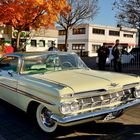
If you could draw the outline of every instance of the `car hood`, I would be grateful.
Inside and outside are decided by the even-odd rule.
[[[75,93],[76,92],[80,92],[92,90],[101,89],[106,89],[106,90],[110,87],[118,86],[121,87],[126,84],[138,82],[138,78],[136,78],[136,77],[123,74],[120,74],[111,72],[107,72],[90,70],[69,70],[67,71],[62,71],[46,73],[41,75],[42,74],[36,74],[31,76],[31,78],[39,79],[40,81],[44,83],[46,80],[46,82],[50,81],[49,82],[69,87],[73,89]]]

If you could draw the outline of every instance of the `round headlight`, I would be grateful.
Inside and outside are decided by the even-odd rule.
[[[69,103],[64,103],[62,104],[61,104],[60,108],[60,112],[63,114],[67,114],[71,112],[71,107]]]
[[[138,90],[136,89],[133,93],[134,97],[136,98],[140,98],[140,90]]]
[[[79,103],[77,102],[73,102],[71,105],[71,111],[76,111],[80,109]]]

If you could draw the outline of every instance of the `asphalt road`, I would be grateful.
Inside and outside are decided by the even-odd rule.
[[[140,105],[131,109],[126,111],[122,116],[114,120],[112,120],[108,122],[92,122],[84,124],[71,127],[61,128],[59,132],[54,136],[50,136],[47,134],[43,132],[34,124],[32,120],[28,119],[27,115],[25,113],[18,109],[1,100],[0,101],[0,140],[51,140],[55,139],[62,140],[68,139],[66,140],[86,140],[84,139],[91,140],[139,140],[140,138]]]
[[[43,132],[34,124],[33,120],[30,120],[26,114],[22,111],[1,100],[0,101],[0,140],[51,140],[55,139],[62,140],[110,140],[140,140],[140,105],[132,108],[124,113],[121,117],[117,118],[118,119],[111,120],[108,122],[92,122],[80,125],[65,128],[61,128],[59,132],[54,136],[51,136]],[[86,60],[92,62],[90,63],[92,64],[88,63],[89,66],[93,67],[94,65],[91,60]]]

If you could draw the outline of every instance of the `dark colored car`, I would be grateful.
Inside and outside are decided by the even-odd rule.
[[[130,52],[133,56],[134,54],[135,60],[136,63],[140,63],[140,47],[136,47],[138,48],[133,48]]]

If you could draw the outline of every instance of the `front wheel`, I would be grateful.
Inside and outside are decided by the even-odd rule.
[[[36,111],[36,119],[39,126],[42,130],[48,133],[54,132],[56,130],[57,126],[56,122],[55,122],[50,118],[51,114],[51,113],[44,105],[40,104],[37,108]]]

